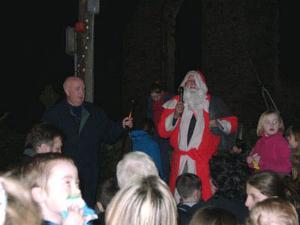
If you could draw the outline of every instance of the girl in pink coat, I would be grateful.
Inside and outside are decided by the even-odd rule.
[[[284,126],[283,122],[278,112],[274,111],[267,111],[262,113],[259,119],[257,129],[257,135],[260,136],[254,147],[251,152],[247,158],[247,162],[250,168],[262,171],[267,170],[275,172],[282,174],[290,174],[291,170],[290,153],[291,155],[290,149],[288,143],[284,137],[283,138]]]

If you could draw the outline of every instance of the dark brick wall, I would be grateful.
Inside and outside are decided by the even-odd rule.
[[[279,5],[277,0],[202,0],[201,14],[202,19],[201,28],[193,28],[202,30],[201,46],[202,56],[201,67],[207,77],[207,81],[211,94],[222,97],[232,110],[246,126],[255,128],[259,114],[266,109],[265,103],[261,93],[261,83],[267,88],[280,111],[286,108],[285,96],[289,95],[280,78],[278,66],[279,62],[278,54],[279,32]],[[123,102],[134,95],[140,102],[141,112],[145,112],[146,99],[150,83],[154,80],[159,78],[166,82],[169,89],[174,91],[175,55],[176,41],[174,37],[176,24],[176,16],[180,10],[183,1],[169,0],[162,1],[156,0],[141,0],[133,19],[128,25],[124,42],[125,49],[124,56],[124,70],[125,74],[122,93]],[[126,110],[125,104],[122,109]]]

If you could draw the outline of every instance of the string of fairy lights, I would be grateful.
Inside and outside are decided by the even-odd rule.
[[[77,56],[76,69],[75,73],[78,75],[83,75],[86,71],[86,58],[88,54],[89,46],[88,47],[91,33],[89,28],[89,21],[87,18],[83,20],[85,21],[80,21],[75,24],[76,37],[77,45]]]

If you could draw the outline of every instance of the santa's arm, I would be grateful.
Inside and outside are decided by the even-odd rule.
[[[160,120],[158,124],[158,132],[160,136],[164,138],[168,138],[170,137],[172,133],[178,125],[180,120],[181,119],[175,116],[176,117],[174,117],[177,104],[178,104],[179,96],[174,96],[173,98],[166,102],[163,106],[164,109],[161,116]]]
[[[177,126],[180,119],[174,119],[174,109],[165,109],[162,114],[158,126],[158,132],[161,137],[165,138],[169,138],[174,130],[175,130],[176,126]]]

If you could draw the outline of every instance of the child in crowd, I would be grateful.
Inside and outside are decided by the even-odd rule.
[[[292,167],[291,176],[287,176],[286,178],[286,182],[289,187],[289,191],[292,192],[293,197],[299,204],[296,204],[296,209],[300,212],[300,143],[300,127],[292,126],[287,129],[286,136],[290,147],[292,152],[291,155],[291,161]],[[298,199],[294,196],[298,193]]]
[[[264,171],[253,174],[249,177],[247,181],[246,188],[247,198],[245,204],[249,209],[250,210],[259,202],[264,200],[268,198],[277,197],[284,199],[288,198],[287,197],[286,192],[286,187],[284,182],[281,176],[278,174],[274,172],[268,171]]]
[[[158,143],[154,140],[152,136],[154,131],[154,126],[152,120],[147,118],[145,118],[141,120],[137,120],[135,124],[134,130],[130,132],[130,136],[132,140],[132,147],[133,151],[140,151],[145,153],[151,157],[155,164],[159,172],[161,178],[163,179],[164,178],[163,169],[162,171],[161,156],[160,151]]]
[[[293,204],[297,211],[300,212],[300,198],[299,193],[289,182],[288,176],[284,177],[281,176],[277,173],[270,171],[262,171],[252,175],[248,178],[246,187],[247,197],[245,204],[250,210],[258,203],[266,199],[276,197],[281,198],[287,200],[292,204]]]
[[[163,180],[168,183],[170,174],[170,154],[172,150],[168,139],[164,138],[163,138],[158,135],[157,128],[161,115],[163,111],[163,104],[169,100],[174,96],[165,90],[164,84],[163,86],[159,80],[154,82],[153,82],[150,87],[148,100],[147,105],[147,118],[153,121],[155,129],[154,128],[154,133],[153,137],[158,144],[159,146],[161,158],[163,174]]]
[[[297,212],[296,211],[293,205],[289,203],[289,202],[282,199],[275,197],[277,198],[270,198],[265,200],[258,203],[251,209],[248,221],[247,220],[247,225],[299,225]]]
[[[247,162],[250,168],[263,171],[265,170],[269,170],[283,174],[289,174],[291,170],[290,154],[290,150],[288,144],[286,140],[283,136],[284,129],[284,125],[282,119],[277,111],[267,111],[262,113],[259,119],[257,129],[257,135],[260,136],[254,147],[251,152],[247,158]]]
[[[300,127],[292,126],[291,126],[287,129],[286,133],[286,137],[288,141],[289,145],[290,148],[294,150],[295,150],[299,147],[300,139]]]
[[[117,180],[115,177],[111,177],[111,178],[106,179],[99,187],[97,194],[97,196],[96,209],[99,216],[98,220],[94,221],[93,224],[96,225],[105,225],[105,212],[107,207],[111,200],[115,195],[118,191],[119,189],[118,185]]]
[[[34,155],[43,153],[52,152],[56,152],[61,153],[62,146],[63,140],[63,133],[60,129],[53,125],[49,123],[41,122],[42,123],[35,124],[28,133],[26,137],[25,144],[25,150],[23,154],[23,161],[29,161]]]
[[[97,216],[93,210],[87,207],[81,196],[79,188],[78,171],[73,161],[69,158],[63,156],[57,153],[45,153],[43,154],[39,154],[34,157],[31,162],[24,167],[22,171],[22,179],[25,185],[27,185],[31,191],[32,196],[34,201],[37,202],[41,209],[44,225],[80,225],[87,224],[89,221],[97,218]]]
[[[164,182],[157,176],[150,176],[144,177],[140,176],[133,179],[122,188],[118,192],[111,201],[107,208],[105,216],[106,225],[177,225],[177,219],[176,204],[171,192],[165,182]]]
[[[212,206],[207,206],[209,207],[204,207],[198,210],[193,217],[190,223],[190,225],[238,225],[238,221],[236,217],[229,211],[225,209]]]
[[[132,180],[136,178],[137,177],[158,176],[159,176],[159,173],[155,164],[151,158],[150,156],[143,152],[139,151],[134,151],[128,153],[124,155],[122,159],[118,162],[116,170],[116,176],[119,188],[121,189],[132,182]]]
[[[297,180],[299,185],[300,185],[300,127],[296,127],[292,126],[287,130],[286,135],[287,139],[290,147],[292,151],[291,157],[292,169],[292,178],[293,180]]]
[[[42,221],[41,214],[38,205],[33,201],[31,196],[29,190],[24,187],[17,179],[13,177],[12,178],[10,174],[0,175],[0,225],[41,225]]]
[[[154,123],[155,129],[157,129],[157,125],[160,119],[163,109],[162,105],[169,100],[172,96],[164,90],[163,86],[161,85],[160,81],[156,81],[152,83],[150,89],[150,94],[148,98],[147,111],[147,118],[152,119]]]
[[[177,177],[176,182],[176,186],[178,193],[180,197],[180,202],[177,206],[178,216],[178,224],[181,225],[188,225],[193,215],[197,209],[203,207],[204,203],[201,199],[201,182],[198,176],[194,174],[190,173],[184,173]]]
[[[246,182],[250,172],[247,164],[243,158],[241,158],[239,154],[224,153],[215,155],[211,158],[210,162],[211,177],[213,182],[216,187],[216,191],[214,195],[205,203],[210,205],[227,210],[234,214],[238,220],[239,224],[244,224],[245,220],[248,215],[248,210],[244,203],[245,199],[245,194]]]

